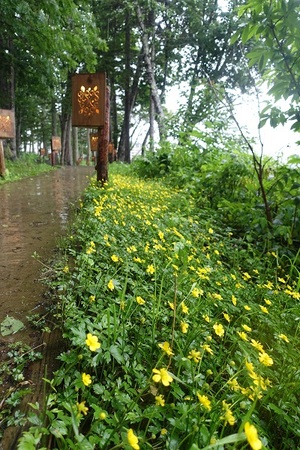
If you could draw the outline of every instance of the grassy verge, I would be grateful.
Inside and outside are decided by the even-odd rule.
[[[24,178],[33,176],[37,175],[41,173],[48,172],[55,169],[52,166],[41,161],[39,156],[35,154],[27,154],[25,153],[20,156],[20,158],[14,161],[7,160],[5,161],[6,169],[6,174],[4,178],[0,177],[0,186],[5,183],[10,182],[17,181]]]
[[[61,367],[49,381],[51,392],[45,405],[32,405],[31,429],[22,436],[18,450],[41,448],[52,437],[53,449],[182,449],[187,450],[210,449],[294,449],[298,448],[300,408],[299,395],[299,293],[293,283],[275,264],[276,254],[269,254],[264,260],[256,255],[254,249],[235,239],[210,210],[196,210],[193,200],[159,182],[142,181],[130,175],[113,174],[105,188],[99,188],[94,181],[86,191],[79,214],[63,247],[63,255],[51,283],[60,304],[57,320],[61,320],[65,350],[60,354]]]

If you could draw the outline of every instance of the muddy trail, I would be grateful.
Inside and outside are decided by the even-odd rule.
[[[8,334],[0,334],[0,362],[6,360],[9,345],[20,341],[42,352],[44,358],[28,366],[26,374],[26,384],[31,386],[32,394],[26,400],[22,408],[26,408],[28,402],[42,402],[44,389],[42,380],[43,376],[50,377],[55,365],[55,359],[59,351],[59,338],[58,331],[43,334],[32,327],[32,323],[27,318],[43,312],[46,300],[45,294],[46,288],[40,280],[42,272],[42,263],[48,264],[60,239],[66,232],[68,223],[74,210],[73,205],[77,203],[90,178],[95,172],[94,167],[63,167],[46,174],[12,183],[5,184],[0,187],[0,325],[5,319],[10,318],[16,323],[21,322],[25,327],[16,332]],[[0,450],[13,450],[17,448],[17,442],[21,429],[16,427],[10,427],[5,430],[3,437],[0,441]],[[10,386],[0,386],[0,406]],[[35,252],[39,258],[32,257]]]

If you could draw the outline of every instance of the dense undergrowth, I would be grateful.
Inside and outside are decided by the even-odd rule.
[[[59,357],[61,364],[53,379],[47,380],[50,390],[46,405],[32,405],[32,413],[28,418],[31,426],[19,442],[18,450],[42,448],[65,449],[182,449],[187,450],[210,449],[297,449],[300,437],[299,364],[299,285],[280,267],[276,248],[262,255],[249,241],[235,236],[218,212],[201,203],[200,198],[188,195],[186,189],[171,188],[162,181],[144,181],[134,176],[128,167],[115,166],[108,183],[101,189],[94,180],[84,194],[79,213],[62,248],[62,258],[54,269],[55,275],[49,284],[58,303],[57,322],[62,328],[65,349]]]
[[[20,180],[27,177],[38,175],[38,174],[50,171],[54,169],[52,166],[42,161],[38,155],[34,154],[23,153],[19,158],[13,161],[8,159],[5,161],[6,171],[5,176],[0,178],[0,186],[5,183]]]

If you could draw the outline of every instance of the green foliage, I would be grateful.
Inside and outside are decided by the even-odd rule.
[[[52,166],[46,163],[41,161],[39,156],[35,154],[28,154],[24,153],[17,159],[12,161],[8,160],[5,161],[6,170],[6,174],[4,178],[0,178],[0,186],[5,183],[19,180],[25,177],[35,176],[35,175],[50,171],[55,170]]]
[[[244,448],[249,437],[249,423],[254,424],[258,434],[254,441],[271,449],[297,449],[299,432],[294,424],[300,417],[298,393],[300,380],[298,371],[299,357],[297,346],[299,331],[296,320],[299,315],[299,292],[295,291],[296,286],[280,268],[272,270],[276,253],[261,258],[250,244],[246,250],[243,241],[233,237],[220,218],[208,209],[199,209],[192,198],[181,190],[169,188],[161,182],[143,181],[132,176],[127,169],[126,175],[111,175],[110,182],[102,188],[93,181],[85,193],[78,216],[63,247],[64,255],[56,267],[56,278],[49,282],[60,300],[61,308],[57,313],[57,320],[61,319],[66,350],[60,356],[61,366],[48,382],[51,390],[41,416],[38,412],[40,405],[32,405],[33,413],[29,418],[31,427],[19,442],[18,449],[26,449],[27,442],[37,445],[51,433],[55,449],[100,449],[124,448],[191,449],[216,448],[225,445],[229,448]]]
[[[191,139],[186,141],[186,145],[174,146],[165,145],[156,153],[148,154],[133,161],[132,170],[140,176],[147,177],[162,177],[173,186],[183,189],[186,194],[194,197],[198,208],[209,207],[218,212],[226,225],[232,227],[237,235],[243,237],[249,242],[256,242],[261,251],[275,250],[279,252],[280,256],[286,255],[293,260],[299,246],[300,224],[299,197],[299,160],[294,157],[285,165],[281,165],[270,158],[263,160],[262,165],[263,171],[262,175],[268,202],[270,206],[272,217],[271,225],[267,220],[260,188],[254,167],[252,155],[243,150],[239,141],[225,134],[223,130],[211,126],[204,131],[195,131],[191,133]]]
[[[2,359],[0,365],[0,388],[2,395],[0,406],[0,439],[2,436],[3,431],[6,427],[13,426],[23,426],[26,422],[25,414],[19,411],[18,407],[25,396],[31,392],[30,382],[26,380],[26,369],[29,363],[39,359],[42,357],[41,353],[27,345],[21,342],[9,343],[7,353]]]
[[[275,126],[289,119],[293,121],[292,128],[298,132],[300,128],[300,123],[297,105],[299,103],[300,91],[299,77],[300,73],[299,56],[300,46],[299,33],[300,23],[299,14],[300,8],[298,0],[280,0],[275,2],[270,0],[262,2],[258,0],[248,0],[245,5],[239,6],[238,11],[240,19],[240,29],[232,36],[232,43],[236,42],[240,37],[243,44],[251,40],[252,48],[247,55],[250,66],[255,66],[270,86],[269,93],[276,101],[283,98],[290,101],[290,106],[287,111],[278,113],[278,109],[269,103],[264,110],[261,125],[265,123],[269,115],[271,126]]]

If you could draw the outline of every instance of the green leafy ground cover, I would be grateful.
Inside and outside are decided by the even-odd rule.
[[[5,161],[6,171],[5,177],[0,177],[0,186],[5,183],[15,181],[17,181],[26,177],[29,177],[37,175],[41,173],[48,172],[55,169],[53,167],[45,162],[41,161],[40,157],[35,154],[29,154],[23,153],[18,159],[14,161],[8,160]]]
[[[263,257],[257,256],[254,248],[235,238],[210,209],[199,209],[192,198],[157,181],[143,181],[127,173],[112,173],[109,183],[100,189],[93,179],[85,193],[77,218],[67,239],[62,247],[63,255],[55,269],[56,275],[50,284],[60,302],[56,321],[63,327],[64,350],[59,357],[61,364],[53,379],[48,381],[51,390],[46,405],[32,405],[31,427],[20,440],[18,450],[45,448],[51,435],[52,448],[59,449],[220,449],[297,449],[300,440],[299,363],[299,293],[294,282],[276,265],[277,253],[270,253]]]

